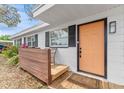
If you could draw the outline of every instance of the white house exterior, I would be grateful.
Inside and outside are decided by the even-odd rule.
[[[75,39],[76,43],[75,45],[71,47],[69,46],[65,47],[61,47],[61,45],[57,48],[56,57],[56,63],[60,64],[64,64],[69,66],[72,71],[79,74],[94,78],[111,82],[124,85],[124,5],[70,5],[66,4],[68,5],[45,5],[41,7],[38,8],[37,11],[33,12],[34,17],[43,21],[46,22],[46,23],[27,29],[26,30],[16,34],[11,37],[14,40],[18,40],[20,44],[24,44],[27,40],[23,39],[29,37],[29,43],[31,47],[35,47],[46,48],[46,40],[45,33],[49,31],[49,32],[63,29],[68,27],[69,26],[75,25],[76,26]],[[106,58],[104,61],[106,60],[104,72],[106,76],[104,77],[98,76],[100,75],[95,75],[88,73],[82,72],[84,71],[79,71],[79,53],[78,43],[80,43],[78,40],[78,26],[85,23],[92,22],[96,20],[100,20],[101,19],[105,19],[107,23],[106,26],[107,27],[106,30],[107,30],[106,35],[106,45],[105,49],[106,51],[104,56],[106,56]],[[110,33],[110,23],[116,21],[116,32],[114,33]],[[36,46],[32,43],[36,41],[33,41],[34,38],[35,39],[35,35],[38,35],[38,45]],[[34,37],[30,37],[30,36],[34,35]],[[32,42],[30,43],[30,39],[31,39]],[[69,41],[70,40],[66,41],[69,42]],[[50,48],[50,43],[49,46]]]

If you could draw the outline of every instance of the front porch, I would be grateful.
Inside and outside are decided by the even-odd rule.
[[[20,48],[19,51],[19,61],[21,68],[22,68],[36,77],[43,81],[47,84],[49,85],[50,84],[57,78],[61,76],[63,74],[69,70],[69,67],[67,65],[61,64],[57,64],[53,63],[53,57],[50,57],[54,54],[51,53],[51,49],[47,49],[33,48]]]
[[[51,69],[52,81],[53,81],[59,77],[63,74],[68,71],[69,67],[67,65],[59,64],[54,64],[56,65],[51,64]]]
[[[19,55],[20,64],[21,68],[22,68],[36,77],[42,81],[43,81],[50,87],[48,88],[66,89],[70,88],[77,89],[75,88],[88,89],[103,89],[120,88],[124,88],[124,86],[122,85],[113,84],[113,83],[96,79],[95,78],[91,78],[87,76],[80,75],[76,73],[69,71],[69,66],[62,64],[55,64],[51,63],[51,50],[49,49],[30,48],[21,48],[19,51],[20,57]]]

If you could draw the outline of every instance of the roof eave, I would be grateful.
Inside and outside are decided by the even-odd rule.
[[[24,35],[37,30],[38,29],[43,28],[49,25],[48,23],[45,23],[35,26],[32,27],[24,30],[11,36],[10,38],[13,39]]]

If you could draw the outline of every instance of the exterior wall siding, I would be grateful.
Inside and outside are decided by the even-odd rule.
[[[108,22],[107,23],[108,30],[107,30],[108,35],[107,48],[107,80],[114,83],[120,84],[124,84],[124,51],[124,6],[119,7],[115,8],[114,8],[101,13],[97,14],[81,19],[66,23],[55,28],[46,30],[47,31],[43,31],[37,33],[38,35],[38,46],[41,48],[45,48],[45,32],[48,31],[51,31],[55,29],[62,28],[66,27],[70,25],[77,24],[77,25],[80,24],[96,20],[104,18],[107,18]],[[95,76],[94,76],[80,72],[77,72],[77,47],[70,47],[68,48],[58,48],[56,56],[56,63],[61,64],[65,64],[69,66],[71,70],[75,72],[83,75],[87,75],[87,76],[104,80],[105,79]],[[117,29],[115,34],[110,34],[109,31],[109,22],[111,22],[112,21],[116,21],[117,23]]]
[[[110,17],[109,16],[109,20],[113,20],[116,19],[117,23],[117,32],[114,34],[109,34],[108,39],[108,77],[109,81],[116,82],[122,84],[124,84],[124,79],[123,81],[124,75],[124,71],[123,73],[124,69],[124,16],[123,14],[119,14],[121,15]]]

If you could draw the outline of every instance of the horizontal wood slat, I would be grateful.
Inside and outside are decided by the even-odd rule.
[[[25,70],[32,74],[41,80],[48,84],[50,84],[52,79],[51,74],[51,51],[50,49],[46,49],[32,48],[20,48],[19,51],[19,62],[21,67]]]

